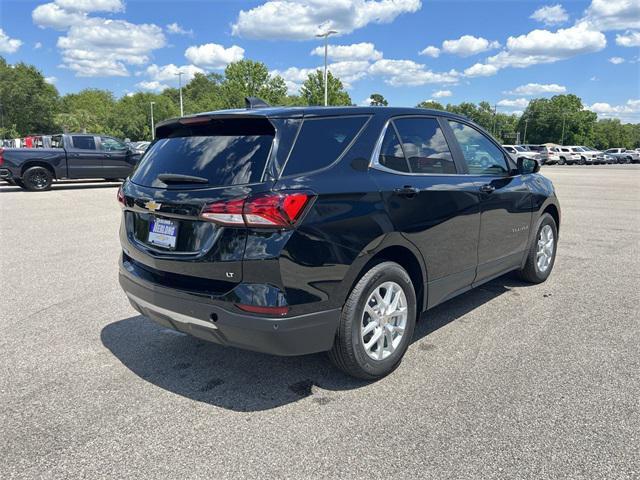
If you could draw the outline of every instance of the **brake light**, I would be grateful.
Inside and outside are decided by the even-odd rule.
[[[201,218],[225,225],[276,228],[287,228],[293,226],[300,217],[314,195],[308,192],[282,192],[276,193],[261,194],[243,199],[236,199],[228,201],[220,201],[205,205],[201,214]]]
[[[125,199],[124,194],[122,190],[122,186],[120,186],[117,193],[117,199],[122,208],[123,207],[125,206]]]
[[[4,149],[2,148],[0,148],[0,166],[2,166],[4,162],[3,153],[4,155]]]
[[[255,313],[264,315],[279,316],[283,316],[287,314],[289,310],[289,306],[260,306],[240,304],[236,304],[237,307],[242,310],[251,313]]]

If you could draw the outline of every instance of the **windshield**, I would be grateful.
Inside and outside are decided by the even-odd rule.
[[[514,148],[518,151],[522,152],[526,152],[527,150],[524,148],[520,146],[515,146]]]

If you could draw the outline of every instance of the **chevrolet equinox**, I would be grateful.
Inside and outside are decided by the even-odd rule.
[[[119,281],[134,309],[160,324],[216,343],[278,355],[299,355],[327,351],[332,362],[348,374],[365,379],[380,378],[397,368],[410,343],[419,314],[461,293],[513,270],[532,284],[545,281],[554,268],[561,212],[552,183],[540,174],[536,160],[521,158],[515,163],[495,139],[467,118],[442,111],[407,108],[363,107],[331,107],[275,108],[250,98],[246,109],[210,112],[165,121],[157,126],[156,139],[117,194],[122,210]]]

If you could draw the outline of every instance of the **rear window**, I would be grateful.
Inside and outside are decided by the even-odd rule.
[[[158,131],[164,138],[160,138],[151,145],[131,177],[133,182],[139,185],[166,188],[166,184],[157,178],[162,174],[172,174],[203,177],[208,180],[209,184],[197,184],[197,187],[210,187],[238,185],[260,182],[269,156],[275,132],[269,121],[265,119],[227,119],[212,121],[204,125],[188,125],[164,127]],[[185,183],[170,188],[185,188]],[[186,188],[193,188],[196,184],[188,184]]]
[[[72,136],[72,141],[73,147],[77,149],[92,150],[96,150],[95,139],[91,136]]]
[[[287,176],[305,173],[327,167],[339,158],[367,121],[369,117],[361,116],[355,117],[338,117],[305,119],[302,125],[292,151],[286,164],[283,175]]]

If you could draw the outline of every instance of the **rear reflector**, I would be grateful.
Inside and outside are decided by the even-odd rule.
[[[279,316],[283,316],[287,314],[289,310],[289,306],[280,306],[276,307],[266,306],[258,306],[252,305],[236,304],[237,307],[242,310],[251,313],[255,313],[264,315]]]
[[[300,217],[314,195],[309,192],[286,192],[262,194],[242,199],[235,199],[227,201],[220,201],[205,205],[201,214],[201,218],[225,225],[276,228],[287,228],[293,226]]]

